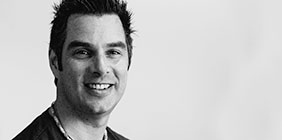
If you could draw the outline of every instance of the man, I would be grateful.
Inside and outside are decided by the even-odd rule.
[[[52,24],[49,54],[50,67],[55,78],[55,82],[57,89],[57,96],[55,102],[26,128],[13,139],[16,140],[125,140],[126,138],[118,134],[109,128],[107,124],[110,114],[121,98],[126,87],[127,75],[131,60],[132,53],[131,22],[131,13],[127,11],[125,2],[117,0],[63,0],[60,4],[54,6],[55,14]]]

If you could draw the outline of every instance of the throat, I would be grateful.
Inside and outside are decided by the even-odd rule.
[[[57,125],[61,131],[68,140],[106,140],[107,136],[106,129],[108,118],[109,117],[104,117],[94,118],[96,117],[90,118],[89,116],[75,113],[76,112],[70,112],[62,108],[59,108],[63,106],[61,106],[55,103],[50,107],[49,112],[56,122]]]

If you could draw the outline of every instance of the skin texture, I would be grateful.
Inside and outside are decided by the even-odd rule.
[[[110,114],[123,95],[126,85],[127,79],[128,55],[124,32],[121,22],[118,16],[113,14],[107,15],[84,15],[76,14],[70,16],[68,20],[66,40],[63,47],[62,58],[62,71],[58,70],[58,65],[57,58],[54,52],[52,50],[49,57],[52,71],[55,77],[58,78],[57,91],[57,98],[55,102],[55,107],[58,112],[61,121],[65,129],[74,137],[78,139],[82,138],[87,139],[94,138],[90,135],[96,134],[90,129],[95,129],[98,134],[95,135],[102,137]],[[94,83],[104,83],[111,84],[111,87],[105,90],[99,90],[89,87],[89,85]],[[89,131],[89,135],[85,134]]]

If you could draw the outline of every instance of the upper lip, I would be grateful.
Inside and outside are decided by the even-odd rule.
[[[113,85],[113,83],[105,82],[87,82],[84,84],[108,84]]]

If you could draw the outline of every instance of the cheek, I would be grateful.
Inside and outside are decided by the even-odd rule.
[[[121,81],[121,86],[122,84],[124,88],[125,88],[127,81],[127,71],[123,71],[125,72],[120,73],[120,78],[121,76],[120,81],[121,79],[120,83]]]
[[[66,71],[65,76],[69,78],[68,79],[72,81],[73,82],[77,82],[81,80],[82,80],[85,69],[85,65],[82,64],[76,61],[70,61],[72,60],[68,61],[66,61],[68,62],[64,64],[66,64],[64,68],[63,66],[63,71]]]
[[[128,72],[127,67],[127,65],[121,65],[117,67],[116,66],[115,72],[116,76],[119,80],[119,84],[121,89],[120,90],[124,91],[125,87],[126,87],[127,79]]]

